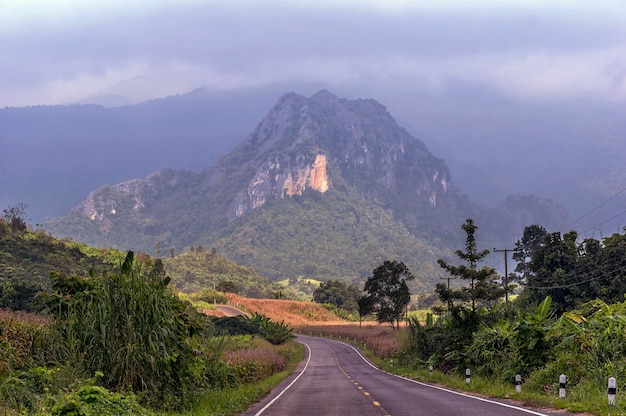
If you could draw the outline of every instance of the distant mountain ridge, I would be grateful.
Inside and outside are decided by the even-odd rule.
[[[263,275],[276,279],[301,275],[320,279],[360,280],[385,258],[400,258],[420,270],[424,285],[432,285],[439,273],[435,260],[463,241],[459,226],[468,218],[473,218],[480,228],[485,244],[511,244],[518,236],[522,228],[540,218],[547,227],[563,221],[566,214],[563,208],[537,198],[520,196],[497,209],[476,205],[453,185],[445,162],[431,154],[425,144],[400,127],[383,105],[372,99],[346,100],[323,90],[308,98],[294,93],[284,94],[247,139],[215,164],[198,173],[180,170],[161,170],[141,179],[98,188],[66,216],[46,223],[46,228],[56,235],[72,237],[90,244],[153,252],[156,245],[177,250],[196,245],[215,248],[239,263],[257,268]]]
[[[65,214],[92,190],[105,184],[113,184],[134,178],[142,178],[151,173],[166,168],[200,170],[216,161],[233,148],[254,126],[272,104],[276,96],[272,89],[222,93],[203,88],[188,93],[149,101],[134,105],[108,108],[91,104],[0,108],[0,205],[4,207],[18,203],[27,203],[30,217],[35,224]]]

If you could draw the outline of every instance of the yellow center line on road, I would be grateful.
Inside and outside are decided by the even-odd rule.
[[[344,376],[348,379],[353,382],[353,384],[358,387],[356,388],[359,390],[363,390],[363,386],[358,385],[360,384],[354,380],[343,368],[340,363],[338,357],[333,349],[333,353],[335,357],[338,367]],[[387,413],[378,401],[372,399],[372,404],[383,412],[383,416],[392,416],[388,413]],[[369,392],[365,391],[363,391],[363,394],[371,398],[371,396]]]

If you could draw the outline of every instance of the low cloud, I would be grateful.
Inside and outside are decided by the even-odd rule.
[[[581,9],[583,3],[556,2],[547,10],[538,2],[531,2],[520,8],[496,6],[499,2],[481,1],[473,8],[448,0],[445,7],[434,9],[418,8],[400,0],[383,9],[373,6],[359,7],[353,2],[344,2],[337,6],[323,3],[314,8],[273,3],[263,7],[241,2],[230,5],[193,1],[177,6],[157,4],[161,8],[127,9],[120,7],[114,11],[68,14],[35,27],[15,24],[0,31],[3,59],[0,63],[2,96],[0,106],[74,102],[106,91],[129,95],[136,100],[184,92],[203,85],[224,89],[284,82],[318,82],[330,85],[344,84],[396,88],[443,88],[451,80],[463,80],[488,85],[509,96],[521,99],[554,99],[582,97],[625,100],[626,14],[617,2],[606,0],[607,8]]]

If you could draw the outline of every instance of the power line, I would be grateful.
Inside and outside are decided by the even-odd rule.
[[[623,270],[626,270],[626,265],[620,267],[610,271],[606,272],[602,272],[602,274],[596,277],[583,281],[573,283],[554,286],[532,286],[524,285],[525,288],[532,289],[546,290],[553,289],[559,289],[572,287],[583,284],[589,283],[602,278],[610,277],[610,275]]]
[[[626,213],[626,209],[618,214],[593,227],[594,228],[598,228],[602,225],[622,215]]]
[[[573,221],[566,225],[560,228],[560,231],[574,224],[580,220],[591,214],[604,206],[614,199],[626,190],[626,188],[623,188],[615,194],[601,204],[589,211]],[[616,216],[616,217],[610,219],[605,222],[607,222],[626,212],[626,211],[624,211]],[[600,224],[601,225],[605,223]]]

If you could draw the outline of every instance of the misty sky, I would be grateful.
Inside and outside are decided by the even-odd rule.
[[[510,97],[534,100],[582,98],[626,101],[626,1],[620,0],[490,0],[275,1],[147,0],[0,0],[0,107],[77,102],[99,94],[120,94],[134,101],[186,92],[200,86],[224,89],[265,85],[276,82],[313,82],[362,88],[365,97],[369,88],[441,91],[458,82],[484,84]]]

